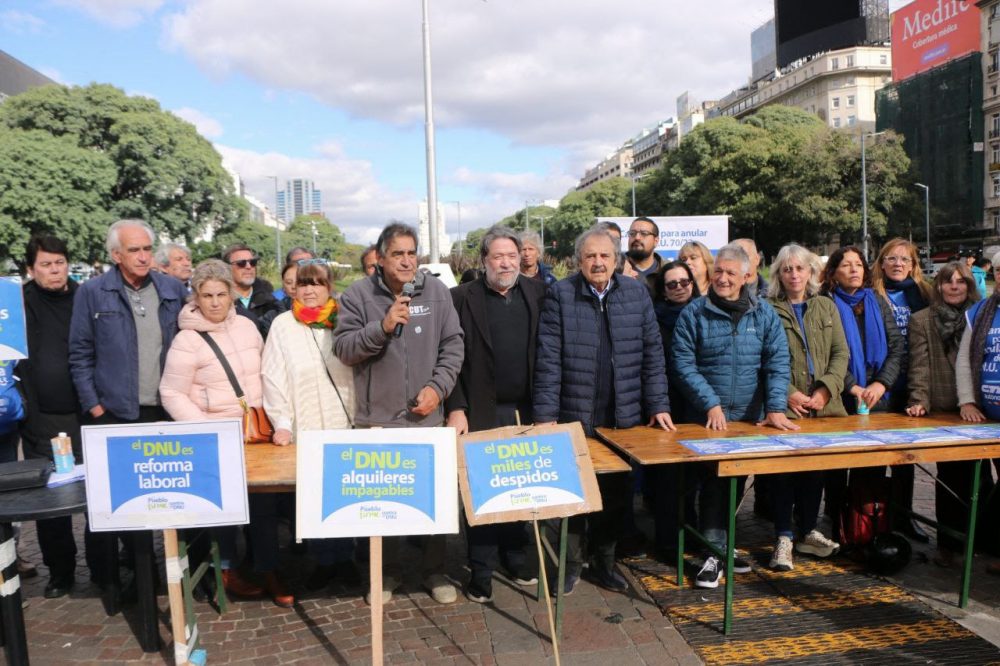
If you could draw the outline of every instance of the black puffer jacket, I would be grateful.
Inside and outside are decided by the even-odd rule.
[[[599,358],[601,304],[580,273],[553,284],[546,295],[540,320],[535,368],[534,415],[536,422],[560,421],[564,423],[580,421],[588,435],[593,433],[594,421],[595,379],[598,375],[598,363],[612,363],[615,427],[623,428],[638,425],[654,414],[669,411],[663,349],[658,325],[647,289],[637,281],[614,274],[609,292],[604,300],[610,327],[612,358]]]

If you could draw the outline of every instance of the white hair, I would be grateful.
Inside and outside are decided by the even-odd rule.
[[[120,229],[132,227],[138,227],[143,229],[147,234],[151,245],[155,244],[155,233],[148,223],[143,220],[136,218],[130,219],[121,219],[115,222],[109,227],[106,240],[106,249],[110,258],[113,252],[121,250],[121,240],[119,234]]]

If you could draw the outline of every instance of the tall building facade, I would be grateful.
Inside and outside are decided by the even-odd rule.
[[[276,212],[278,218],[288,225],[299,215],[322,214],[322,201],[321,190],[316,189],[313,181],[301,179],[286,180],[285,190],[277,192]]]
[[[983,226],[988,227],[994,238],[1000,237],[1000,70],[1000,8],[1000,0],[982,0],[976,4],[980,9],[983,82],[983,116],[985,124],[984,133],[986,140],[985,153],[986,175],[983,190],[985,204]]]
[[[890,48],[858,46],[819,54],[802,60],[771,77],[751,84],[731,93],[719,101],[713,115],[726,115],[740,118],[750,114],[769,104],[780,104],[797,107],[814,114],[833,128],[855,128],[859,131],[872,131],[875,126],[875,93],[890,82],[892,68]]]

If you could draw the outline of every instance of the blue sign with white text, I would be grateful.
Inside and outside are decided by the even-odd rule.
[[[169,503],[172,509],[183,510],[185,501],[181,496],[186,495],[209,503],[222,511],[222,497],[218,437],[215,433],[155,436],[120,436],[107,438],[107,449],[112,513],[133,499],[144,498],[148,501]]]
[[[14,360],[23,359],[28,357],[22,287],[18,282],[5,278],[0,278],[0,360]]]
[[[323,444],[323,459],[322,521],[339,511],[350,508],[353,518],[390,521],[406,520],[410,511],[417,511],[431,521],[435,520],[435,483],[434,446],[430,444]],[[401,506],[390,508],[390,503]]]
[[[477,515],[523,509],[531,509],[585,502],[575,450],[569,433],[555,433],[491,441],[467,442],[463,444],[473,511]]]

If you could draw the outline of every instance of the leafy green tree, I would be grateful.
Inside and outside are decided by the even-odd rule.
[[[292,222],[287,231],[282,234],[282,244],[284,248],[300,246],[310,249],[314,248],[318,256],[333,259],[346,243],[345,237],[338,227],[324,217],[302,215],[296,217]],[[314,242],[314,228],[315,230],[315,245]]]
[[[845,131],[833,130],[812,114],[785,106],[769,106],[741,121],[729,117],[709,120],[686,136],[679,148],[668,155],[660,168],[637,185],[637,206],[641,213],[659,215],[730,215],[731,221],[730,236],[754,236],[769,255],[791,239],[813,245],[837,234],[851,242],[858,238],[861,225],[860,196],[860,150],[855,136]],[[875,237],[883,237],[894,206],[906,199],[907,173],[910,165],[902,147],[902,138],[890,133],[868,148],[869,234]]]
[[[275,261],[276,242],[274,229],[249,220],[242,220],[237,225],[218,234],[214,238],[213,243],[215,250],[210,256],[219,256],[229,246],[236,243],[244,243],[254,250],[255,254],[270,261]],[[291,247],[286,243],[284,233],[282,236],[283,248]]]
[[[143,217],[158,231],[174,238],[190,240],[209,227],[224,230],[246,216],[246,204],[234,193],[232,181],[211,144],[197,133],[193,125],[161,109],[156,100],[129,96],[111,85],[93,84],[85,87],[44,86],[7,99],[0,108],[1,150],[14,151],[25,137],[59,139],[48,146],[52,159],[27,161],[18,167],[20,176],[37,184],[33,186],[56,201],[79,200],[81,191],[98,202],[99,210],[86,209],[96,219],[80,218],[95,228],[80,228],[76,209],[67,208],[58,218],[39,216],[40,211],[4,201],[15,196],[8,187],[0,192],[0,209],[5,211],[5,221],[20,226],[24,233],[11,239],[14,244],[0,249],[17,255],[22,251],[24,239],[39,231],[53,232],[68,240],[72,238],[88,260],[104,258],[102,228],[118,217]],[[94,160],[79,178],[68,178],[58,163],[80,164],[82,151],[91,155]],[[95,181],[89,174],[98,171],[103,175]],[[61,146],[63,155],[50,152]],[[110,166],[112,178],[105,177]]]
[[[594,225],[596,217],[612,217],[629,215],[631,211],[631,181],[624,178],[611,178],[597,183],[587,190],[570,192],[561,200],[559,208],[550,219],[546,221],[545,240],[547,246],[546,253],[559,258],[569,257],[573,255],[575,239],[584,231]]]
[[[54,136],[40,130],[16,131],[0,126],[0,257],[13,258],[20,266],[23,261],[25,247],[32,233],[50,233],[58,235],[66,241],[72,261],[89,261],[94,258],[96,248],[103,248],[108,223],[106,209],[108,201],[105,195],[115,183],[115,167],[105,154],[78,147],[71,138]]]

